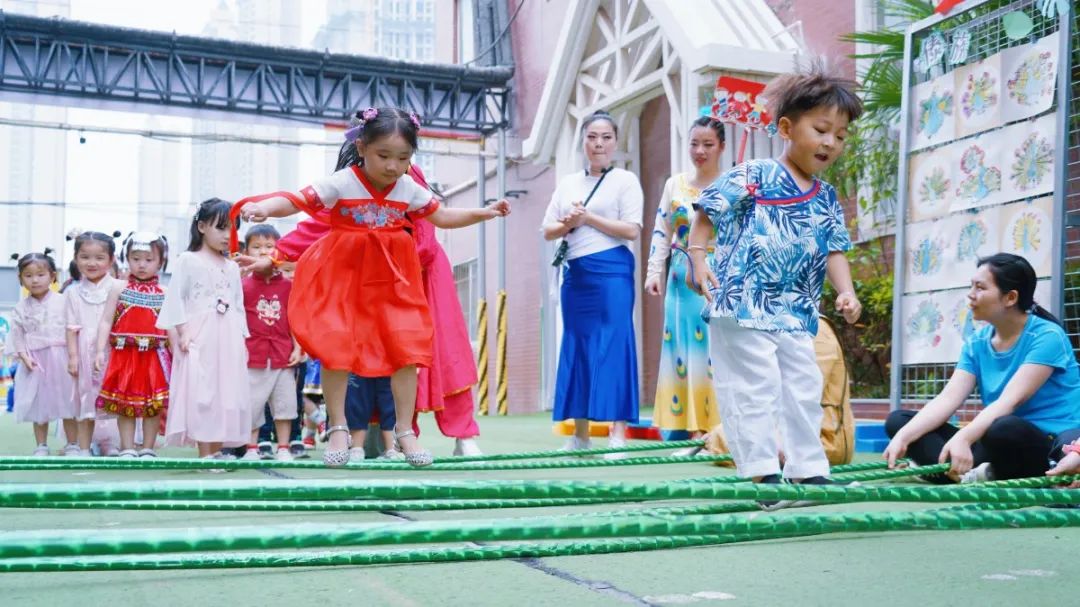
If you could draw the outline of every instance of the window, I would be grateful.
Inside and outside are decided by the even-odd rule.
[[[478,289],[478,264],[476,258],[454,266],[453,271],[457,294],[464,314],[469,333],[470,340],[475,341],[477,337],[477,300],[480,295]]]

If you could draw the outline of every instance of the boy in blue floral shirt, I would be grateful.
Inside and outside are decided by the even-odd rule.
[[[840,157],[849,125],[863,110],[850,82],[831,77],[814,68],[809,73],[780,76],[765,91],[785,150],[778,159],[753,160],[734,167],[703,192],[697,204],[688,247],[694,267],[694,287],[709,301],[711,352],[717,400],[728,443],[740,475],[768,483],[781,483],[778,436],[786,458],[782,476],[788,480],[814,484],[828,483],[829,466],[820,439],[822,380],[812,341],[818,327],[818,304],[826,275],[840,294],[835,305],[852,324],[861,313],[844,252],[852,247],[834,187],[814,177]],[[711,268],[706,261],[706,246],[715,225],[716,251]]]

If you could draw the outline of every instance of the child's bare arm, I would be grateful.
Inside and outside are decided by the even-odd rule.
[[[425,218],[437,227],[445,229],[452,229],[465,227],[498,217],[504,217],[510,214],[510,203],[504,199],[488,207],[467,209],[459,208],[450,208],[441,206]]]
[[[286,217],[298,213],[300,210],[291,202],[283,196],[275,196],[256,202],[251,202],[244,205],[241,210],[241,218],[245,220],[258,223],[264,221],[268,218],[273,217]],[[296,197],[301,197],[298,193]]]
[[[101,319],[99,322],[95,352],[94,365],[96,370],[100,372],[104,370],[105,362],[105,354],[112,328],[113,320],[121,292],[125,286],[122,281],[116,281],[110,291],[104,305]]]

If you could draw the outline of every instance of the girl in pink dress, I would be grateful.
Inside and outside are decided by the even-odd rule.
[[[74,238],[75,263],[81,278],[64,289],[66,334],[68,361],[67,365],[74,382],[74,397],[77,408],[77,443],[84,454],[89,452],[95,427],[96,411],[95,405],[101,386],[102,372],[94,369],[94,361],[97,343],[99,325],[105,309],[105,302],[116,280],[109,273],[115,257],[115,242],[109,235],[99,232],[83,232]]]
[[[19,365],[15,377],[16,390],[14,408],[17,422],[32,422],[37,446],[33,452],[35,456],[48,456],[47,437],[49,423],[58,419],[63,420],[65,433],[69,438],[75,436],[77,408],[72,396],[72,380],[67,371],[67,359],[63,296],[51,289],[57,278],[56,266],[47,249],[45,253],[31,253],[18,257],[17,268],[20,284],[29,294],[14,307],[5,353],[19,358]],[[78,445],[68,442],[63,451],[64,455],[82,455]]]
[[[160,415],[165,412],[169,401],[169,374],[171,367],[170,341],[175,341],[175,334],[155,327],[164,298],[164,289],[160,286],[158,274],[168,257],[167,242],[163,236],[150,232],[133,232],[124,242],[121,259],[129,269],[128,280],[115,282],[103,307],[111,313],[100,318],[96,348],[95,370],[105,372],[96,406],[104,418],[116,417],[122,457],[155,457],[154,445],[160,426]],[[136,420],[142,420],[143,444],[141,451],[135,451]]]
[[[248,335],[239,267],[227,257],[230,232],[229,216],[231,204],[215,197],[202,203],[193,218],[190,230],[191,240],[187,251],[177,258],[157,324],[158,328],[177,330],[177,338],[173,350],[174,360],[171,378],[170,406],[166,426],[166,442],[172,444],[196,441],[200,457],[226,457],[220,454],[222,446],[239,446],[247,444],[251,430],[246,339]]]

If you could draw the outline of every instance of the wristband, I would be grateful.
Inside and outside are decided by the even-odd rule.
[[[707,252],[708,250],[705,246],[699,245],[689,245],[687,248],[688,251],[701,250],[699,251]]]

